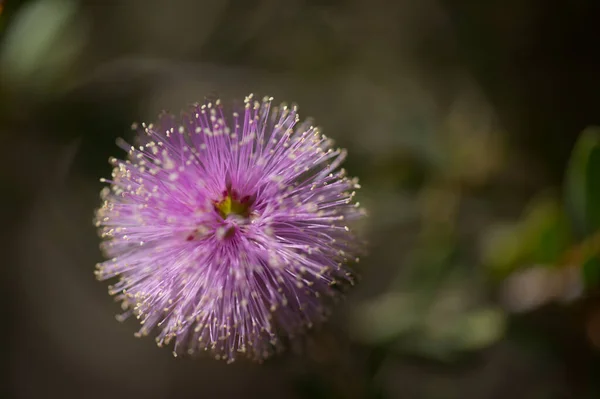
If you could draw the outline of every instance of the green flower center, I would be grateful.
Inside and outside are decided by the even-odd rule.
[[[215,203],[215,208],[223,219],[225,219],[230,215],[235,215],[240,216],[245,218],[249,217],[250,213],[250,202],[242,202],[236,199],[232,199],[231,195],[226,195],[222,201]]]

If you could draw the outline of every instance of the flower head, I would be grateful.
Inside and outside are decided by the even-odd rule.
[[[245,100],[245,108],[227,118],[219,100],[196,106],[178,119],[164,112],[157,124],[141,124],[138,146],[121,145],[128,153],[127,160],[109,159],[114,167],[111,180],[100,179],[111,184],[100,192],[103,204],[96,214],[96,223],[103,241],[101,246],[109,260],[98,264],[96,274],[99,279],[120,278],[109,290],[124,305],[122,319],[132,314],[142,321],[139,336],[148,335],[155,327],[160,330],[156,338],[158,346],[175,341],[174,354],[208,349],[218,359],[232,361],[241,356],[261,361],[282,347],[282,339],[289,339],[324,319],[332,301],[339,296],[340,289],[353,283],[352,273],[344,264],[355,259],[357,242],[347,223],[364,214],[353,198],[358,182],[345,176],[345,170],[337,169],[347,154],[344,150],[330,148],[333,143],[308,122],[300,124],[296,107],[272,106],[272,97],[255,102],[250,94]]]

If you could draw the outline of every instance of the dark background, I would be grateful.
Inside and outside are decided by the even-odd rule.
[[[573,147],[583,128],[600,123],[599,1],[550,2],[527,0],[482,1],[388,0],[183,0],[161,1],[5,0],[0,18],[0,134],[3,164],[0,173],[4,259],[1,270],[3,358],[8,367],[5,397],[34,398],[238,398],[541,398],[600,398],[600,306],[596,286],[585,280],[582,265],[563,256],[582,241],[563,220],[564,178]],[[261,365],[242,362],[229,365],[209,359],[174,359],[168,349],[157,349],[152,339],[134,339],[135,321],[115,322],[119,309],[92,273],[101,256],[92,217],[99,202],[100,178],[110,173],[107,157],[124,155],[114,144],[117,137],[128,137],[132,121],[150,121],[163,109],[178,110],[215,92],[228,101],[251,92],[299,104],[301,115],[314,117],[326,133],[350,152],[345,168],[362,180],[359,198],[371,215],[359,228],[370,243],[370,255],[360,262],[361,283],[335,312],[333,320],[307,338],[304,351],[287,353]],[[536,255],[513,258],[514,248],[525,241]],[[546,242],[530,238],[550,226],[554,238]],[[534,227],[515,230],[518,223]]]

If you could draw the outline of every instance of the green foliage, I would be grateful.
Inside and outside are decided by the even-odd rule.
[[[600,259],[596,256],[591,256],[584,261],[581,267],[583,280],[587,288],[594,287],[600,285]]]
[[[553,265],[558,263],[564,253],[569,247],[572,241],[572,237],[569,221],[559,203],[554,199],[544,197],[536,199],[532,202],[520,221],[510,224],[499,225],[491,229],[484,238],[482,256],[484,263],[490,267],[494,275],[501,278],[507,275],[516,269],[536,265]]]
[[[68,72],[75,62],[83,49],[87,33],[87,21],[77,13],[77,3],[70,0],[38,0],[28,4],[17,14],[5,33],[4,42],[0,52],[0,79],[4,87],[2,91],[11,90],[13,95],[20,91],[37,95],[48,94],[50,88],[58,82],[68,77]]]
[[[589,127],[582,132],[573,150],[566,175],[565,188],[565,194],[566,204],[577,231],[583,237],[597,231],[600,226],[600,127]]]
[[[566,175],[565,190],[566,204],[577,232],[583,240],[581,247],[575,252],[581,252],[578,259],[581,263],[582,277],[587,288],[600,284],[600,262],[598,258],[600,251],[598,247],[596,236],[600,228],[600,127],[588,127],[581,134],[573,150]]]
[[[467,297],[470,290],[466,287],[460,285],[455,287],[449,287],[433,298],[424,297],[418,289],[410,292],[385,294],[359,307],[354,311],[351,326],[355,339],[370,345],[388,344],[396,353],[407,353],[447,361],[451,360],[460,353],[482,349],[497,341],[504,333],[506,321],[503,311],[492,306],[478,306],[471,303]]]
[[[541,196],[534,199],[519,221],[496,226],[490,229],[484,236],[482,248],[482,261],[488,266],[495,277],[502,279],[521,269],[537,266],[559,267],[578,267],[584,284],[588,289],[600,285],[600,241],[597,236],[600,226],[600,128],[590,127],[583,131],[574,147],[566,173],[564,192],[565,204],[560,203],[557,199]],[[547,287],[548,291],[554,287]]]

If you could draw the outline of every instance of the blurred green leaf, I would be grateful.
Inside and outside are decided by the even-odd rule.
[[[592,287],[596,286],[600,284],[600,259],[596,256],[591,256],[583,262],[582,267],[582,275],[584,283],[586,287]]]
[[[519,226],[516,222],[512,224],[506,223],[493,226],[484,234],[482,241],[481,255],[483,263],[489,267],[493,273],[502,277],[509,273],[519,261],[522,254],[522,243],[520,240],[520,231]]]
[[[397,342],[394,346],[394,350],[401,353],[408,353],[444,361],[452,361],[458,354],[479,350],[491,345],[503,337],[506,327],[506,315],[502,310],[494,308],[482,308],[468,311],[464,309],[452,314],[451,322],[439,320],[435,317],[428,317],[426,321],[416,332],[409,335],[404,339]]]
[[[371,344],[379,344],[392,341],[399,336],[412,330],[420,323],[422,316],[421,311],[422,307],[417,294],[405,293],[388,293],[362,304],[357,307],[351,316],[350,325],[352,334],[360,341]]]
[[[483,260],[498,277],[504,277],[514,270],[523,267],[529,267],[537,264],[554,265],[559,261],[572,242],[572,236],[569,222],[560,205],[555,199],[543,197],[532,202],[528,209],[523,215],[522,220],[516,223],[497,226],[489,230],[483,240],[482,255]]]
[[[522,223],[522,232],[523,246],[526,258],[530,263],[539,264],[554,264],[560,258],[571,243],[571,234],[569,222],[560,205],[555,200],[543,198],[534,202],[530,208],[529,212]]]
[[[449,359],[462,352],[476,350],[486,347],[502,337],[505,328],[504,313],[499,309],[474,304],[472,299],[473,287],[458,279],[455,284],[444,289],[438,293],[435,303],[428,309],[420,327],[421,333],[412,339],[418,344],[413,348],[419,348],[423,353],[441,360]]]
[[[600,228],[600,127],[588,127],[581,134],[572,152],[566,175],[565,192],[567,206],[578,232],[583,235],[588,235]]]
[[[586,195],[587,207],[587,222],[590,232],[596,232],[600,226],[600,145],[596,145],[590,154],[586,170],[586,187],[587,191]]]
[[[503,336],[506,326],[506,318],[504,313],[500,309],[490,308],[485,308],[473,311],[467,314],[459,324],[461,329],[462,349],[467,350],[477,350],[489,346],[498,340]]]
[[[84,45],[87,31],[83,19],[77,13],[77,4],[69,0],[39,0],[26,5],[22,8],[9,26],[0,53],[0,76],[4,84],[11,87],[29,91],[38,91],[44,88],[62,75],[80,53]]]
[[[356,339],[364,343],[380,345],[389,345],[394,352],[414,354],[448,362],[461,353],[478,350],[494,343],[503,336],[505,329],[505,314],[501,309],[483,306],[475,306],[471,299],[472,289],[457,281],[457,285],[443,288],[434,296],[426,295],[422,290],[400,293],[388,293],[358,307],[351,326]]]

